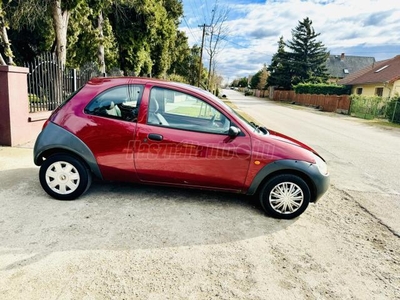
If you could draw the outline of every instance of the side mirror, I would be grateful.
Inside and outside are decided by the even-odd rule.
[[[232,126],[231,125],[228,132],[228,136],[232,138],[233,138],[239,135],[241,131],[238,127]]]

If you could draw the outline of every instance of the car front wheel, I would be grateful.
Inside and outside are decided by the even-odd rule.
[[[268,214],[276,218],[287,219],[291,219],[297,217],[305,211],[309,204],[311,195],[309,187],[303,179],[295,175],[288,174],[286,175],[279,175],[272,178],[265,183],[260,192],[260,201],[263,208]]]
[[[40,183],[44,190],[52,197],[61,200],[74,200],[84,193],[90,186],[91,182],[91,173],[82,161],[68,154],[56,154],[47,158],[41,166],[39,174]]]

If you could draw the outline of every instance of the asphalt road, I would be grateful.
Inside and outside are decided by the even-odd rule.
[[[337,114],[321,112],[313,108],[308,108],[292,105],[279,103],[253,97],[244,97],[242,93],[230,90],[223,90],[222,93],[226,94],[231,102],[258,121],[262,125],[295,138],[309,145],[322,155],[328,163],[331,175],[331,184],[338,189],[347,193],[365,209],[396,234],[400,237],[400,129],[374,125],[374,121],[367,121]]]

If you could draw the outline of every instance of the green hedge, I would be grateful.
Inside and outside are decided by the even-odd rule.
[[[350,95],[351,91],[350,87],[341,85],[331,84],[319,84],[305,83],[301,83],[293,87],[297,95],[298,94],[312,94],[333,95]]]
[[[400,96],[395,96],[397,97],[392,98],[390,102],[388,103],[386,112],[386,116],[389,121],[400,124]]]
[[[377,117],[383,117],[385,116],[387,100],[386,100],[381,97],[377,96],[366,96],[354,94],[350,96],[351,103],[350,108],[350,114],[353,116],[366,119],[373,119]]]

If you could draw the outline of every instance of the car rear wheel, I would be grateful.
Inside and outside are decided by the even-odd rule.
[[[40,168],[39,177],[41,185],[48,194],[54,198],[61,200],[74,200],[84,193],[91,185],[91,174],[90,172],[82,161],[68,154],[55,154],[46,159]]]
[[[291,219],[297,217],[305,211],[310,201],[310,190],[306,182],[301,177],[294,175],[289,174],[285,175],[279,175],[272,178],[265,183],[260,192],[260,201],[263,208],[268,214],[276,218],[287,219]]]

